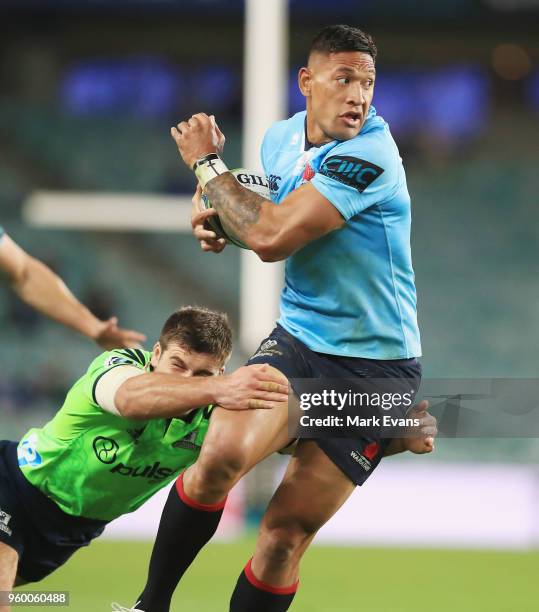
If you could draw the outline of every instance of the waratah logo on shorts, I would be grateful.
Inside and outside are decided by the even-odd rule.
[[[260,347],[260,351],[266,351],[276,345],[277,345],[277,341],[273,340],[267,340],[267,341],[263,343]]]
[[[364,457],[368,459],[369,461],[373,461],[378,454],[380,449],[380,445],[376,442],[372,442],[366,447],[365,448],[362,453]]]
[[[276,354],[280,355],[283,353],[273,349],[279,343],[275,340],[267,340],[262,344],[257,352],[253,356],[253,358],[263,356],[270,356]]]
[[[0,531],[2,531],[8,535],[9,536],[13,535],[12,534],[12,530],[8,527],[8,524],[11,518],[11,515],[4,511],[0,509]]]
[[[370,442],[361,453],[352,450],[350,456],[366,471],[370,471],[372,467],[372,462],[376,457],[380,451],[380,447],[379,443],[375,442]]]

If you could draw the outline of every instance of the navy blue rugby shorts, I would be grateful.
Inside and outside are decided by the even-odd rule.
[[[406,387],[413,390],[416,395],[421,381],[421,365],[416,358],[399,360],[379,360],[345,357],[314,352],[278,324],[270,335],[266,338],[248,361],[247,365],[267,363],[282,372],[292,383],[293,390],[298,397],[302,393],[301,382],[293,379],[353,379],[361,385],[361,379],[391,379],[395,381],[406,379]],[[329,438],[316,437],[314,440],[321,449],[357,486],[361,486],[368,478],[379,464],[385,449],[392,439],[383,438],[383,432],[369,429],[364,436]],[[402,417],[408,409],[403,407]]]
[[[65,563],[73,554],[103,532],[106,522],[67,515],[56,504],[28,482],[18,466],[16,442],[0,440],[0,541],[17,551],[19,557],[17,575],[27,582],[36,582],[41,580]]]

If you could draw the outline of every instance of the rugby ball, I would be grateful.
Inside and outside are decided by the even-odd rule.
[[[270,196],[268,181],[265,175],[257,171],[253,171],[242,168],[238,168],[230,171],[242,186],[256,193],[269,200]],[[207,223],[216,234],[218,238],[224,238],[229,242],[234,245],[244,249],[249,249],[249,247],[236,237],[230,229],[220,220],[219,215],[208,218]],[[213,207],[206,194],[202,194],[202,199],[205,209]]]

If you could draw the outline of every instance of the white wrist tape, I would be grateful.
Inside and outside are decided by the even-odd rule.
[[[224,162],[220,159],[218,155],[214,153],[211,153],[194,162],[193,169],[202,188],[204,188],[209,181],[229,171]]]

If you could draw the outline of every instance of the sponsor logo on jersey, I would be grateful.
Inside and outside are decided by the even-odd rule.
[[[184,449],[197,451],[202,447],[196,443],[197,434],[197,430],[194,430],[188,434],[183,438],[173,443],[172,446],[174,448],[184,448]]]
[[[104,365],[104,367],[108,367],[114,365],[133,365],[133,360],[125,357],[122,357],[114,355],[107,359]]]
[[[127,432],[131,437],[135,444],[137,444],[144,431],[145,427],[141,427],[143,428],[133,429],[127,429]]]
[[[35,434],[22,441],[17,449],[18,463],[19,467],[29,466],[34,467],[40,465],[42,462],[42,458],[36,448],[37,441],[37,437]]]
[[[274,174],[270,174],[268,178],[268,184],[269,188],[272,193],[277,193],[279,189],[279,184],[282,179],[282,177]]]
[[[114,439],[101,436],[99,436],[94,439],[93,444],[94,453],[99,461],[105,464],[112,464],[116,459],[119,449],[119,445]]]
[[[0,510],[0,531],[2,531],[8,535],[9,536],[13,535],[12,534],[12,530],[8,527],[9,522],[11,519],[11,515],[1,509]]]
[[[137,478],[138,477],[148,479],[149,483],[158,482],[174,474],[176,472],[171,468],[165,467],[158,461],[152,465],[140,466],[130,466],[120,462],[111,469],[110,472],[121,476]]]
[[[320,169],[320,173],[328,177],[355,188],[361,193],[378,178],[384,171],[384,169],[376,165],[362,159],[348,156],[341,156],[339,155],[330,157],[324,161]]]
[[[112,355],[105,361],[104,367],[108,367],[114,365],[134,365],[139,364],[145,367],[146,365],[146,359],[143,351],[139,349],[116,349]]]

